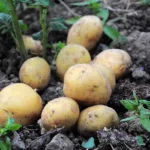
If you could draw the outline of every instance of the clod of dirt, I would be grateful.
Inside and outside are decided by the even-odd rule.
[[[18,150],[25,150],[25,144],[21,139],[18,133],[16,132],[14,132],[12,142],[13,149]]]
[[[119,146],[117,147],[122,147],[124,149],[126,148],[127,150],[127,147],[133,148],[137,148],[138,147],[136,143],[136,138],[133,136],[128,134],[124,131],[123,130],[111,129],[104,128],[103,130],[97,132],[98,140],[99,138],[99,143],[100,143],[98,147],[100,148],[98,149],[100,149],[109,145],[113,146],[114,147]]]
[[[54,137],[49,144],[48,143],[45,149],[46,150],[74,150],[74,145],[70,139],[65,135],[58,133],[60,134],[58,134],[55,136]]]
[[[58,133],[62,132],[64,129],[65,128],[60,128],[52,130],[41,136],[32,141],[27,147],[28,150],[40,150],[38,149],[43,150],[44,148],[43,147],[49,143],[52,137],[53,136],[57,134]]]
[[[150,75],[148,74],[144,71],[138,68],[134,70],[133,69],[132,76],[133,78],[137,80],[141,80],[144,79],[144,83],[145,82],[150,80]]]

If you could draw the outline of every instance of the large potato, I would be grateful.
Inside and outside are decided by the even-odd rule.
[[[82,104],[87,106],[91,105],[100,104],[107,104],[108,100],[109,101],[111,94],[111,89],[110,85],[108,81],[103,75],[104,74],[100,74],[100,72],[95,69],[89,64],[76,64],[68,69],[65,75],[64,80],[64,84],[63,88],[64,94],[68,97],[75,99],[78,102]]]
[[[131,58],[127,52],[123,50],[117,49],[107,49],[109,50],[105,50],[97,55],[93,61],[94,63],[99,64],[103,64],[110,68],[114,72],[115,76],[116,79],[120,79],[118,78],[122,77],[132,64]]]
[[[44,89],[48,84],[50,79],[51,71],[49,64],[42,58],[38,57],[34,57],[29,59],[24,62],[20,69],[19,75],[20,81],[32,87],[33,88],[40,90]]]
[[[42,101],[39,95],[29,86],[25,84],[21,83],[15,83],[4,88],[0,93],[0,125],[4,125],[6,122],[8,118],[8,115],[16,120],[14,121],[18,123],[19,123],[23,125],[28,125],[34,122],[40,116],[42,109]]]
[[[104,65],[99,63],[98,64],[91,62],[92,67],[93,67],[104,74],[108,80],[110,84],[112,91],[114,90],[116,85],[116,81],[115,76],[111,69]]]
[[[23,35],[22,38],[23,36],[23,40],[26,50],[29,50],[30,53],[36,55],[42,55],[43,49],[43,45],[42,47],[41,41],[37,40],[34,40],[31,36]]]
[[[103,129],[105,127],[110,128],[114,126],[118,125],[119,121],[118,115],[117,114],[115,110],[107,106],[101,105],[96,105],[87,108],[82,111],[78,120],[77,127],[78,132],[82,135],[85,136],[91,136],[96,134],[96,131]]]
[[[96,44],[101,37],[103,32],[103,26],[101,21],[97,16],[91,15],[86,15],[88,16],[84,16],[81,18],[70,28],[67,39],[67,44],[79,44],[83,46],[89,50],[91,50]]]
[[[91,57],[89,53],[86,48],[85,48],[82,46],[78,44],[70,44],[66,46],[59,52],[59,53],[56,60],[56,66],[58,75],[63,81],[64,77],[64,76],[66,72],[69,67],[74,65],[76,64],[85,63],[89,63],[91,61]]]
[[[67,129],[73,127],[77,121],[80,113],[79,107],[76,101],[70,98],[64,97],[59,97],[61,98],[57,98],[47,103],[47,104],[44,108],[42,112],[41,118],[41,122],[43,126],[45,129],[50,130],[56,128],[63,127],[63,126]]]

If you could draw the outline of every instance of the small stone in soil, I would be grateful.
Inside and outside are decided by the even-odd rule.
[[[74,144],[72,142],[66,135],[62,134],[58,133],[60,134],[58,134],[55,136],[54,137],[50,143],[48,144],[47,145],[45,149],[46,150],[74,150]]]

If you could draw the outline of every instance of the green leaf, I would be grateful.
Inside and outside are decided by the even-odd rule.
[[[32,34],[32,38],[36,40],[42,40],[42,31],[39,31],[39,32]]]
[[[20,0],[20,2],[27,3],[29,3],[31,5],[38,6],[42,6],[46,7],[50,6],[54,6],[54,2],[53,4],[52,0],[31,0],[33,1],[29,0]]]
[[[21,128],[23,126],[20,124],[16,124],[14,120],[14,119],[9,117],[5,125],[5,129],[7,129],[9,131],[15,131]]]
[[[4,13],[0,13],[0,29],[3,34],[10,31],[11,29],[12,31],[12,20],[10,15]]]
[[[71,3],[72,6],[83,6],[90,5],[92,3],[101,2],[103,0],[87,0],[83,2],[81,2]]]
[[[149,4],[150,4],[150,0],[141,0],[142,4],[146,5]]]
[[[67,28],[64,23],[65,22],[63,18],[52,18],[50,22],[49,21],[49,25],[51,29],[51,30],[56,31],[62,31],[67,30]]]
[[[150,132],[150,121],[149,117],[140,116],[140,122],[143,127],[149,132]]]
[[[106,25],[104,27],[104,32],[109,38],[113,40],[117,40],[120,36],[120,32],[118,31],[114,28],[110,26]]]
[[[8,5],[7,7],[6,1],[2,0],[1,0],[0,5],[0,11],[1,13],[5,13],[8,14],[9,12]]]
[[[140,136],[136,136],[137,144],[140,146],[145,146],[145,144],[143,138]]]
[[[72,25],[80,19],[82,17],[72,17],[74,18],[70,18],[66,20],[65,21],[66,24]]]
[[[19,21],[19,25],[22,32],[26,32],[28,28],[27,25],[22,21],[24,20],[19,20],[18,23]]]
[[[7,145],[4,141],[0,140],[0,150],[8,150],[7,147]]]
[[[84,142],[83,140],[82,144],[82,148],[83,147],[87,149],[91,149],[94,148],[95,144],[94,142],[94,138],[92,137],[87,140],[89,141]]]
[[[98,12],[97,16],[102,17],[102,21],[103,25],[105,24],[109,16],[109,11],[106,9],[101,8],[99,14]]]
[[[148,109],[150,109],[150,101],[144,100],[139,100],[140,103],[147,106]]]
[[[129,121],[133,120],[137,118],[137,116],[132,116],[121,120],[121,122]]]
[[[122,100],[120,101],[123,106],[127,109],[129,110],[133,110],[137,109],[138,105],[137,106],[136,100]]]

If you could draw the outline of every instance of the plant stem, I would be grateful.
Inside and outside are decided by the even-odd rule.
[[[47,12],[47,8],[42,6],[40,6],[40,22],[42,29],[42,38],[43,52],[43,58],[47,59],[46,58],[46,56],[47,42],[48,35],[47,32],[46,20]]]
[[[10,13],[12,18],[12,22],[16,38],[16,42],[17,42],[20,53],[23,59],[26,60],[28,56],[27,57],[27,52],[24,45],[21,32],[18,22],[18,18],[16,14],[15,6],[14,5],[13,0],[7,0],[9,9],[10,9]]]

